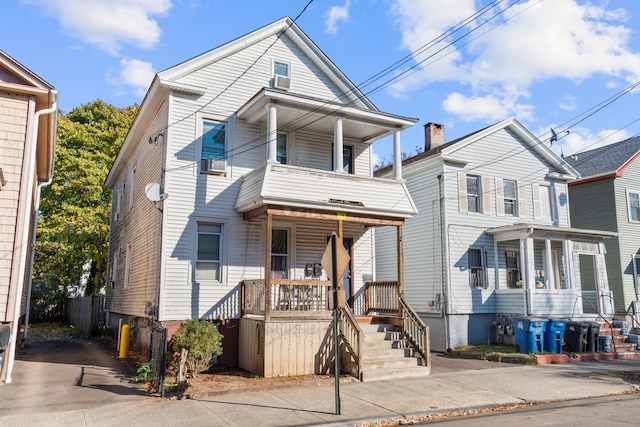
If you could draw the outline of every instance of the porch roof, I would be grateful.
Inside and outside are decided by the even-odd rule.
[[[335,117],[339,116],[344,118],[343,127],[343,134],[345,138],[352,138],[362,142],[370,142],[392,134],[396,130],[401,130],[411,127],[418,119],[398,116],[374,110],[355,107],[351,105],[338,102],[324,100],[276,89],[263,88],[243,106],[237,112],[238,118],[246,120],[248,124],[267,120],[267,106],[271,103],[277,104],[277,129],[286,131],[294,129],[302,129],[325,134],[334,134]]]
[[[273,206],[282,206],[297,209],[351,214],[357,216],[390,219],[407,219],[415,215],[417,210],[404,181],[359,176],[342,173],[312,169],[267,162],[261,167],[244,176],[235,206],[236,212],[245,213],[262,207]]]
[[[594,242],[600,242],[606,238],[617,237],[618,233],[606,231],[564,227],[557,227],[538,224],[526,223],[514,224],[486,229],[487,234],[493,235],[496,241],[512,240],[530,237],[548,238],[566,240],[574,240]]]

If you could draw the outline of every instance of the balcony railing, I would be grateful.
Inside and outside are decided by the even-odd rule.
[[[266,281],[262,279],[243,281],[242,290],[242,315],[250,314],[281,318],[327,318],[331,317],[332,304],[331,283],[327,281],[307,280],[271,279],[269,296],[267,296]]]
[[[398,297],[398,282],[392,281],[381,281],[377,282],[366,282],[365,299],[366,313],[398,313],[399,304]]]

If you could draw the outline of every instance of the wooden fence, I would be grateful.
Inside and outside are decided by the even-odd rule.
[[[30,323],[55,322],[64,322],[73,326],[88,336],[92,336],[101,333],[104,328],[104,297],[98,296],[93,297],[69,298],[34,299],[30,301],[30,312],[29,319]]]

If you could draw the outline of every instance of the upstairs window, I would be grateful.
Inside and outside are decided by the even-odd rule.
[[[195,279],[197,282],[204,281],[220,281],[221,276],[220,272],[221,256],[222,224],[208,224],[198,223],[197,253],[196,260]]]
[[[517,186],[516,181],[508,180],[503,180],[503,197],[504,211],[505,215],[517,216]]]
[[[629,221],[634,222],[640,222],[640,192],[637,191],[627,190],[628,206],[628,211]]]
[[[469,280],[470,287],[475,288],[487,288],[487,282],[485,270],[485,257],[483,248],[472,247],[468,249],[468,258]]]
[[[288,160],[287,151],[288,139],[287,134],[279,133],[277,137],[277,152],[276,159],[278,163],[283,164],[287,164]]]
[[[480,212],[480,188],[481,190],[480,181],[480,177],[472,175],[467,175],[466,179],[467,199],[467,212]]]
[[[202,152],[201,159],[225,159],[226,157],[225,145],[226,133],[226,126],[224,122],[203,121],[202,140]]]
[[[354,174],[353,146],[343,146],[343,172],[350,174]],[[332,145],[331,152],[331,170],[335,170],[334,163],[334,145]]]
[[[290,71],[289,64],[285,62],[279,61],[274,61],[273,66],[273,71],[274,75],[286,77],[290,77]]]

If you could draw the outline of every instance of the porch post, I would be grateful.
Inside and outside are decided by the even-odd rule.
[[[402,244],[403,236],[403,225],[397,225],[397,266],[398,298],[403,297],[404,292],[403,285],[403,242]],[[401,319],[403,315],[402,310],[402,306],[400,301],[398,301],[398,314]]]
[[[272,233],[272,214],[268,212],[267,213],[266,247],[265,274],[265,297],[266,301],[265,306],[265,320],[270,320],[271,302],[271,267]]]
[[[529,315],[533,310],[533,291],[535,288],[535,267],[534,244],[533,238],[528,237],[525,244],[526,246],[526,280],[523,289],[526,288],[525,292],[525,296],[527,299],[527,309],[524,315]]]
[[[545,258],[546,268],[544,272],[545,276],[545,282],[547,282],[548,289],[555,289],[555,280],[553,260],[552,254],[551,243],[550,239],[545,239]]]
[[[267,158],[269,162],[275,162],[277,158],[277,109],[275,103],[270,103],[268,107],[267,139]]]
[[[564,259],[563,266],[563,270],[565,281],[566,289],[574,289],[573,276],[571,273],[572,269],[572,264],[573,260],[572,253],[572,246],[571,241],[567,240],[563,240],[563,245]]]
[[[393,176],[395,180],[402,180],[402,166],[400,134],[400,130],[396,130],[394,133],[393,144]]]
[[[334,172],[344,172],[343,147],[343,117],[339,116],[335,119],[334,132]]]

